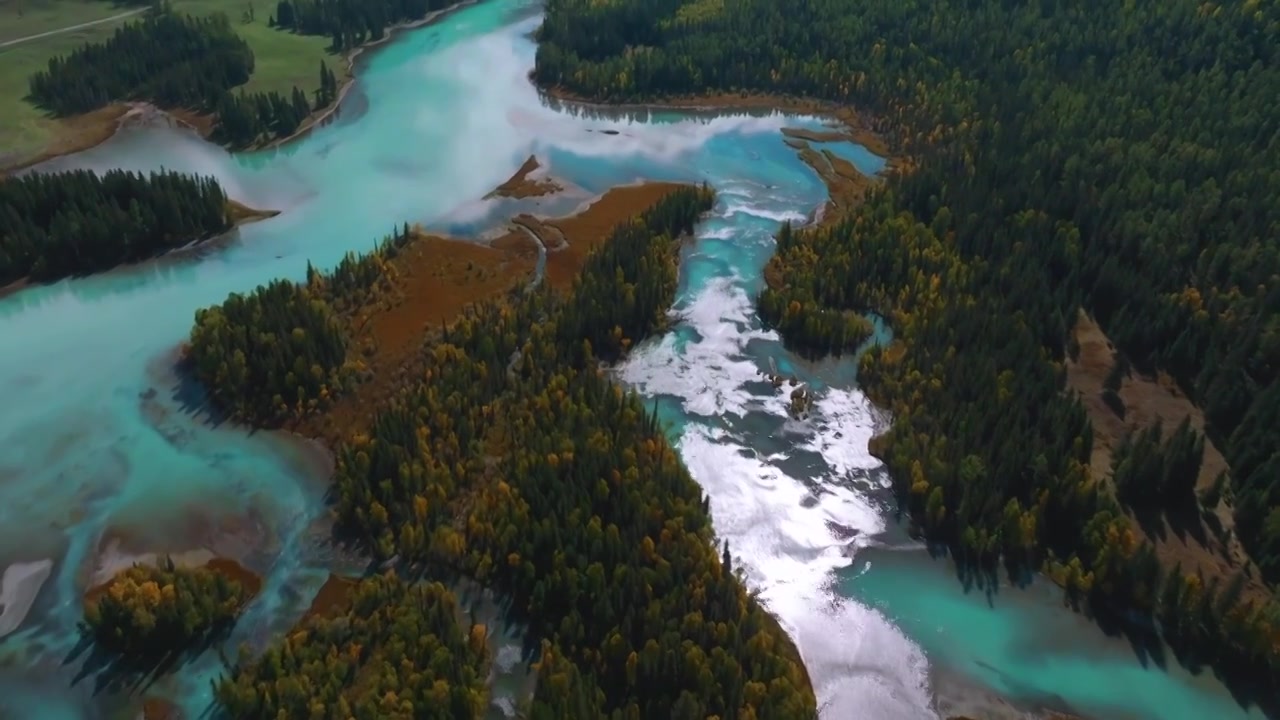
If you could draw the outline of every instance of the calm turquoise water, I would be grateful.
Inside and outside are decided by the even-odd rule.
[[[95,675],[77,681],[84,655],[73,656],[80,595],[95,573],[138,552],[182,552],[203,547],[241,560],[268,579],[234,639],[260,643],[294,621],[337,560],[323,546],[324,464],[306,442],[212,424],[199,413],[199,393],[174,377],[171,360],[197,309],[276,277],[302,278],[307,261],[326,267],[407,220],[456,232],[482,231],[518,210],[564,214],[611,185],[643,179],[707,180],[721,191],[719,203],[685,254],[675,331],[643,345],[617,373],[655,399],[692,471],[711,496],[718,534],[730,540],[750,580],[800,644],[828,719],[933,717],[931,666],[1026,703],[1055,701],[1101,717],[1228,718],[1245,716],[1215,683],[1143,668],[1129,651],[1062,610],[1050,589],[1001,596],[997,611],[959,589],[944,564],[924,561],[920,553],[864,549],[886,528],[885,477],[865,445],[881,418],[854,386],[852,363],[804,364],[789,356],[754,317],[752,304],[779,220],[802,220],[823,201],[823,185],[781,140],[782,125],[820,127],[818,120],[777,116],[693,117],[672,113],[621,117],[546,108],[524,78],[534,55],[527,33],[537,24],[537,6],[523,0],[491,0],[400,38],[368,59],[341,119],[285,150],[233,157],[182,131],[165,128],[130,129],[101,147],[45,166],[184,170],[217,175],[236,199],[284,214],[241,229],[229,243],[195,258],[173,259],[23,292],[0,302],[0,398],[0,566],[49,558],[56,564],[22,627],[0,643],[0,707],[16,717],[85,718],[104,716],[120,702],[95,691]],[[533,152],[572,188],[562,197],[538,201],[479,201]],[[195,715],[206,707],[218,660],[208,654],[157,686]],[[771,361],[818,389],[817,411],[803,423],[786,417],[787,386],[776,390],[758,375]],[[848,144],[837,151],[870,173],[883,163],[863,149]],[[519,665],[507,650],[502,667]]]

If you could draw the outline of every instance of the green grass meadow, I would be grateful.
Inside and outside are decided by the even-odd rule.
[[[53,143],[65,128],[26,101],[29,75],[47,65],[49,58],[68,53],[86,42],[103,41],[122,24],[139,18],[132,16],[0,48],[0,166],[38,155]],[[269,28],[268,19],[275,11],[275,2],[266,0],[172,0],[175,11],[195,15],[225,12],[238,32],[251,46],[255,55],[255,70],[246,91],[278,91],[288,96],[295,84],[309,94],[319,87],[319,64],[324,58],[336,73],[342,74],[345,64],[327,52],[328,38],[296,35]],[[101,0],[0,0],[0,43],[110,17],[132,9]],[[255,15],[253,22],[242,22],[251,4]]]

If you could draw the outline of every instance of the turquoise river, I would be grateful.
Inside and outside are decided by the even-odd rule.
[[[753,304],[780,220],[804,221],[825,200],[823,183],[783,142],[781,127],[821,127],[820,119],[767,114],[727,116],[684,113],[604,114],[549,105],[528,82],[540,9],[530,0],[487,0],[410,31],[361,59],[357,80],[336,121],[283,149],[233,156],[180,128],[128,127],[102,146],[37,168],[164,168],[214,175],[243,203],[282,211],[279,217],[240,228],[229,241],[192,254],[23,291],[0,301],[0,569],[6,569],[0,636],[0,717],[49,720],[131,716],[129,700],[95,671],[76,635],[83,589],[145,553],[211,552],[237,558],[267,578],[232,640],[262,644],[298,618],[331,569],[349,569],[324,544],[325,455],[303,439],[214,424],[200,412],[200,393],[174,373],[174,355],[198,309],[277,277],[302,278],[308,261],[325,268],[406,221],[456,233],[484,233],[518,211],[565,215],[611,186],[646,179],[709,181],[721,195],[684,256],[674,332],[641,345],[616,374],[657,402],[683,457],[711,500],[718,535],[730,541],[750,583],[797,641],[814,681],[824,718],[1014,717],[1046,707],[1096,718],[1182,719],[1263,717],[1240,707],[1214,678],[1141,662],[1133,650],[1065,610],[1051,586],[966,594],[948,567],[905,539],[892,519],[884,473],[866,443],[885,420],[856,388],[850,362],[811,365],[795,361],[755,316]],[[211,651],[148,690],[174,700],[193,718],[207,711],[220,662]],[[542,200],[482,201],[533,152],[569,189]],[[522,683],[514,630],[508,630],[495,675],[494,718],[508,714]],[[817,389],[816,411],[806,421],[787,418],[788,386],[776,389],[759,375],[772,363]],[[838,144],[830,148],[871,174],[885,163],[858,146]]]

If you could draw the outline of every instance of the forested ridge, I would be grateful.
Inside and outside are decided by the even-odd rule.
[[[599,366],[663,325],[676,288],[678,239],[714,201],[706,187],[676,189],[639,217],[619,226],[589,259],[571,291],[560,295],[546,286],[473,309],[424,346],[422,375],[380,411],[370,428],[339,449],[333,490],[339,524],[346,536],[370,549],[374,556],[429,573],[464,573],[511,600],[513,611],[543,643],[537,689],[526,716],[546,720],[568,717],[759,718],[814,718],[816,701],[794,648],[733,571],[731,555],[715,548],[706,499],[682,465],[651,411],[611,382]],[[325,647],[307,648],[308,636],[292,642],[295,657],[323,656]],[[223,694],[252,684],[241,675],[224,686]],[[300,328],[310,316],[301,313],[294,321]],[[284,669],[280,679],[304,672]]]
[[[119,170],[97,173],[81,170],[56,173],[32,173],[0,181],[0,286],[25,277],[38,281],[50,281],[73,275],[104,270],[125,262],[140,260],[228,230],[231,226],[225,193],[215,179],[162,171],[148,175]]]
[[[1238,534],[1271,582],[1280,577],[1280,127],[1273,105],[1280,92],[1280,8],[1273,3],[1196,1],[1013,5],[997,2],[710,0],[549,0],[534,73],[538,82],[604,101],[635,101],[708,92],[792,94],[845,103],[878,115],[880,126],[914,162],[839,224],[818,230],[782,229],[761,308],[775,316],[792,313],[783,331],[792,345],[817,352],[842,346],[832,312],[877,310],[890,316],[901,344],[866,355],[860,379],[877,401],[894,412],[894,427],[879,444],[906,507],[928,536],[951,545],[962,565],[985,572],[1001,558],[1017,568],[1044,568],[1099,612],[1143,611],[1156,615],[1173,647],[1201,662],[1229,666],[1266,684],[1280,672],[1280,614],[1240,595],[1241,578],[1225,582],[1161,565],[1124,515],[1124,503],[1143,496],[1171,511],[1190,502],[1186,481],[1199,470],[1201,441],[1183,431],[1170,442],[1137,436],[1113,457],[1121,499],[1088,469],[1092,439],[1086,412],[1063,392],[1064,362],[1078,307],[1093,314],[1136,370],[1167,370],[1205,412],[1209,434],[1228,457]]]

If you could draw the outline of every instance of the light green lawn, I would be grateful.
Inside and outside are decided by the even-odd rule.
[[[0,43],[32,35],[36,35],[69,26],[100,20],[129,11],[134,8],[117,6],[104,0],[88,1],[70,3],[65,0],[0,0]]]
[[[250,44],[255,56],[255,71],[244,90],[254,92],[275,90],[288,97],[295,85],[307,92],[309,99],[319,86],[319,64],[323,58],[333,71],[341,76],[346,64],[341,59],[328,53],[329,37],[304,36],[276,30],[268,26],[268,17],[275,12],[275,1],[259,0],[251,3],[244,0],[174,0],[174,6],[177,11],[193,15],[205,15],[221,11],[228,15],[236,31]],[[244,12],[252,3],[255,16],[253,23],[242,23]]]
[[[0,48],[0,167],[40,154],[68,133],[67,124],[53,120],[24,100],[28,90],[28,77],[34,72],[45,67],[50,58],[70,52],[86,42],[99,42],[109,37],[121,23],[139,19],[135,16]],[[173,0],[174,11],[197,15],[225,12],[240,35],[251,45],[255,55],[255,71],[245,89],[252,92],[276,90],[288,97],[295,85],[311,95],[319,85],[319,65],[323,58],[339,76],[346,70],[344,61],[327,53],[328,38],[296,35],[267,27],[268,17],[274,12],[275,2],[267,0],[254,1],[255,21],[243,24],[243,14],[251,3],[246,0]],[[129,10],[102,0],[0,0],[0,42],[105,18]]]

